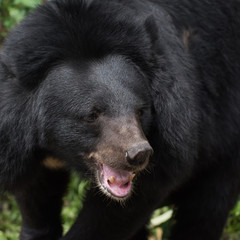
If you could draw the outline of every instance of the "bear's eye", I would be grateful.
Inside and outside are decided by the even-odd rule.
[[[139,109],[136,113],[137,116],[140,117],[143,115],[144,111],[143,109]]]
[[[83,119],[85,120],[83,121],[90,123],[92,123],[98,119],[99,115],[99,113],[98,112],[94,112]]]

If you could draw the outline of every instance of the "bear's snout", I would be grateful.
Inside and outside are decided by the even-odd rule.
[[[140,122],[133,116],[129,117],[124,116],[117,118],[109,118],[105,117],[101,119],[102,127],[102,137],[96,146],[95,150],[87,158],[91,158],[99,163],[110,167],[114,169],[134,172],[138,172],[144,169],[149,163],[149,159],[153,152],[153,150],[143,132]]]

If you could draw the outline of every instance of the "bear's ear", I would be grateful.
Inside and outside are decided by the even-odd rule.
[[[178,158],[184,160],[193,159],[197,153],[198,131],[198,121],[199,117],[198,102],[198,86],[196,76],[192,62],[193,62],[182,42],[179,38],[176,30],[171,20],[167,14],[163,13],[156,19],[150,16],[145,22],[146,30],[148,33],[152,43],[152,53],[154,65],[151,80],[150,89],[153,101],[154,110],[156,115],[159,132],[164,144],[165,149],[175,158]],[[187,163],[194,162],[190,160]],[[163,148],[163,146],[158,147]]]
[[[36,48],[28,51],[32,53],[31,54],[27,52],[20,44],[17,51],[14,50],[15,47],[9,50],[9,46],[3,49],[3,53],[1,63],[1,77],[5,78],[7,73],[7,77],[13,77],[25,88],[30,90],[38,86],[38,85],[42,80],[47,72],[52,66],[53,58],[51,54],[46,49],[46,54],[42,54],[38,53]]]
[[[15,74],[13,72],[4,60],[3,61],[3,57],[0,52],[0,81],[3,82],[10,78],[16,78]]]

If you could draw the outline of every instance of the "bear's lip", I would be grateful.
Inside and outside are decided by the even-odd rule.
[[[114,169],[104,164],[99,164],[99,168],[97,176],[100,186],[104,193],[113,198],[119,200],[123,200],[127,198],[131,193],[132,187],[132,181],[135,175],[134,173],[130,171],[120,170]]]

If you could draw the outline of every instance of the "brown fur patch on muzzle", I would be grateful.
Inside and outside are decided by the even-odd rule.
[[[148,159],[137,166],[137,164],[134,166],[129,163],[126,158],[127,152],[135,146],[140,146],[143,142],[151,148],[142,130],[140,122],[136,118],[135,116],[122,116],[124,117],[112,118],[102,117],[101,121],[102,131],[102,136],[94,152],[90,153],[88,157],[90,159],[95,159],[98,163],[107,165],[113,168],[117,169],[137,171],[141,170],[146,167],[148,163]]]

